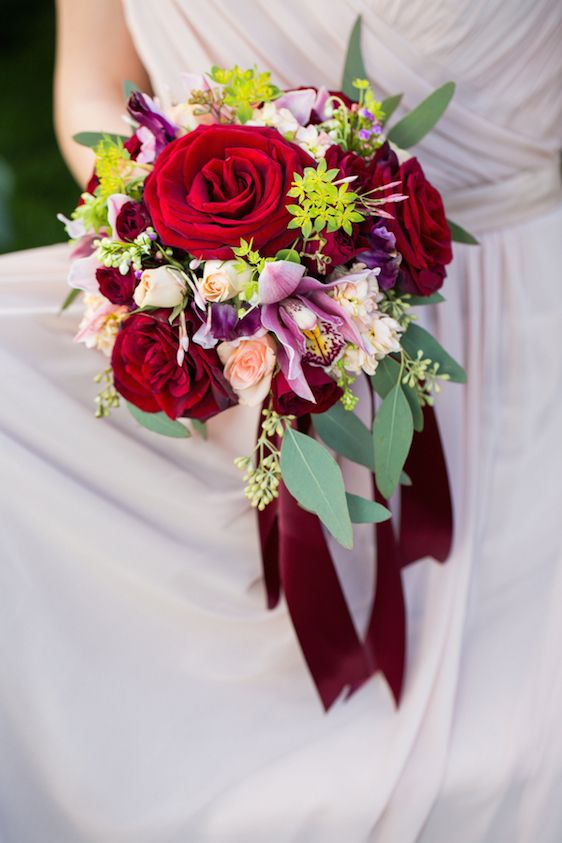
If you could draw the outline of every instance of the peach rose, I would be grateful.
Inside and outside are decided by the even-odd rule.
[[[231,342],[223,342],[218,346],[217,351],[220,359],[224,366],[224,374],[237,395],[241,404],[255,406],[261,403],[265,398],[270,388],[272,376],[276,361],[275,342],[269,334],[262,335]]]
[[[209,260],[205,262],[202,280],[198,284],[200,295],[208,302],[222,302],[232,298],[242,291],[252,278],[252,271],[249,267],[245,269],[241,269],[239,261],[229,260],[224,261],[216,260]]]

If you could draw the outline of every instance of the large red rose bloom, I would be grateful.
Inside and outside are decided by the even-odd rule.
[[[394,204],[392,208],[386,208],[395,215],[395,219],[388,222],[388,228],[396,235],[396,247],[402,255],[401,274],[401,288],[407,292],[424,296],[431,295],[442,286],[446,273],[445,266],[452,261],[451,237],[440,193],[426,178],[417,158],[410,158],[401,165],[398,174],[401,181],[401,191],[409,197],[403,202]]]
[[[117,337],[112,356],[112,365],[116,390],[128,401],[146,412],[164,412],[173,419],[184,416],[204,421],[236,403],[236,399],[222,373],[222,366],[215,349],[204,349],[191,341],[182,366],[177,363],[178,331],[168,323],[169,310],[160,310],[149,314],[135,314],[125,320]],[[200,321],[186,310],[188,332],[190,336],[200,325]]]
[[[238,245],[241,238],[251,240],[263,256],[271,256],[294,241],[295,231],[286,229],[291,217],[286,209],[287,195],[295,172],[302,173],[305,166],[315,166],[314,160],[298,146],[285,140],[274,128],[213,125],[202,126],[167,145],[157,159],[153,171],[146,180],[144,196],[154,227],[165,244],[185,250],[199,259],[232,259],[232,246]]]
[[[404,291],[424,296],[430,295],[442,286],[446,273],[445,267],[452,259],[451,238],[440,193],[426,178],[419,161],[413,157],[400,164],[394,152],[386,142],[375,154],[371,167],[373,188],[398,180],[402,182],[398,190],[408,197],[405,201],[388,204],[384,209],[392,214],[393,220],[383,220],[384,226],[396,236],[396,247],[402,256],[399,279],[400,288]]]

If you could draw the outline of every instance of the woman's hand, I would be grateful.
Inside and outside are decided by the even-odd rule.
[[[57,0],[57,31],[54,96],[55,129],[61,151],[71,171],[81,186],[85,185],[92,172],[94,158],[91,151],[72,140],[72,136],[79,131],[105,131],[123,134],[127,130],[121,116],[125,113],[122,85],[125,80],[131,80],[147,92],[150,88],[148,76],[136,52],[126,25],[121,0]]]

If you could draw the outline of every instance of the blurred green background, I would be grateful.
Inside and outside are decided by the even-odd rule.
[[[56,145],[52,117],[52,81],[54,61],[55,15],[53,0],[0,0],[0,78],[2,82],[0,121],[0,253],[63,241],[66,237],[63,227],[56,219],[56,212],[68,213],[76,205],[79,189],[68,171]]]

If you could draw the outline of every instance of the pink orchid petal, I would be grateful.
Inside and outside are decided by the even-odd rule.
[[[83,221],[77,220],[72,220],[61,213],[57,213],[56,218],[65,225],[66,231],[70,239],[77,239],[85,235],[86,231]]]
[[[96,271],[100,266],[96,252],[92,255],[74,260],[70,267],[68,278],[68,284],[72,287],[91,294],[99,294],[99,286],[96,277]]]
[[[315,89],[306,89],[302,90],[288,91],[275,101],[275,104],[278,109],[285,108],[290,111],[301,126],[305,126],[309,123],[312,109],[314,107],[317,96]]]
[[[153,132],[145,126],[141,126],[136,130],[136,134],[141,143],[141,151],[137,156],[136,160],[140,163],[147,164],[153,163],[156,157],[156,138]]]
[[[106,300],[90,315],[88,320],[82,326],[74,337],[74,342],[81,342],[90,335],[95,336],[102,329],[104,321],[109,314],[118,312],[124,308],[117,306]]]
[[[282,323],[279,317],[279,308],[273,304],[262,307],[261,319],[263,326],[274,333],[282,344],[278,354],[278,359],[284,375],[296,394],[307,400],[315,402],[314,396],[307,382],[303,372],[301,363],[302,351],[298,346],[300,344],[304,345],[304,339],[298,330],[293,331]]]
[[[321,121],[326,119],[325,108],[328,101],[331,96],[329,92],[324,86],[318,89],[314,103],[313,108],[316,112]]]
[[[210,332],[210,328],[205,321],[198,330],[193,334],[192,339],[195,343],[206,349],[214,348],[217,345],[218,341]]]
[[[282,301],[285,298],[290,297],[300,284],[305,272],[305,266],[293,262],[280,260],[272,262],[266,264],[259,277],[258,290],[261,303],[267,305]]]
[[[70,253],[71,260],[90,256],[95,251],[94,242],[99,239],[100,234],[89,232],[79,237],[72,246]]]
[[[119,239],[116,229],[116,220],[119,213],[122,208],[130,199],[127,195],[117,193],[109,196],[107,200],[108,216],[109,225],[111,230],[111,238],[116,240]]]

